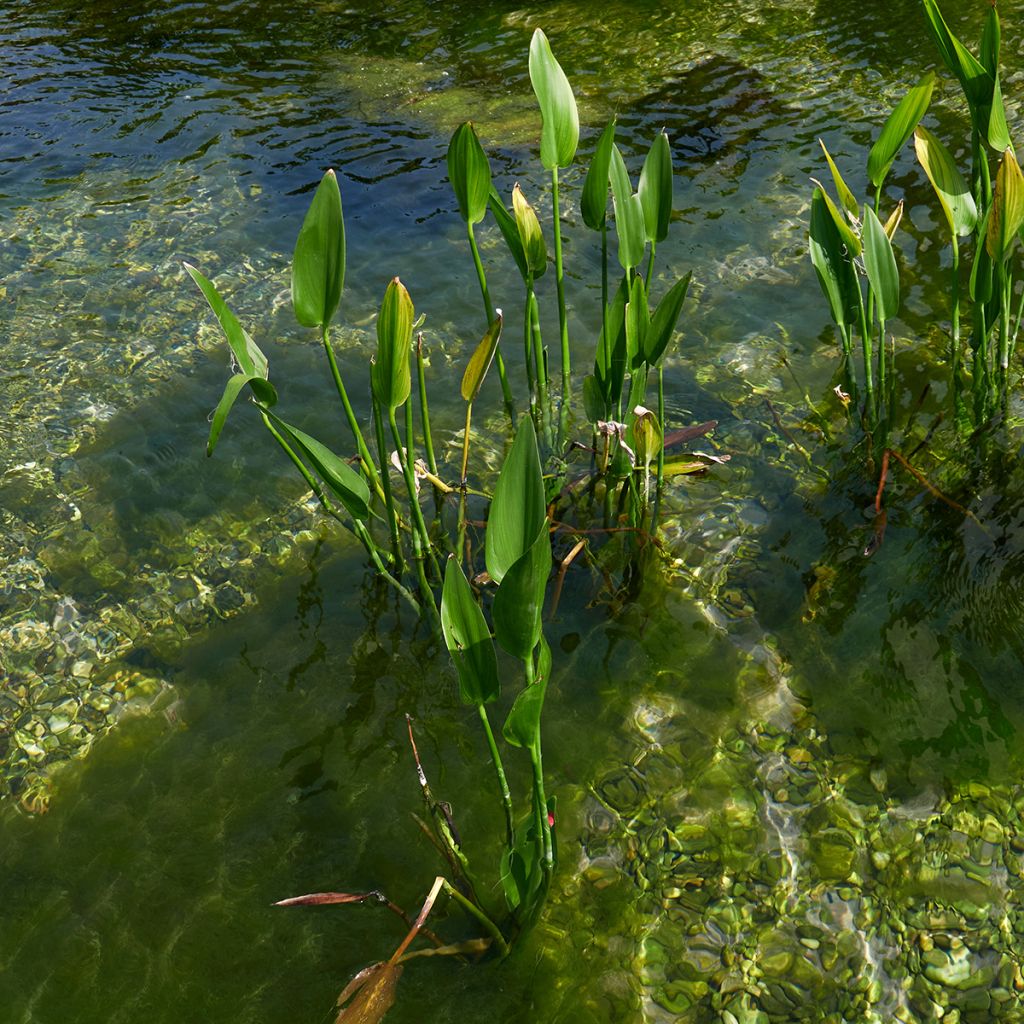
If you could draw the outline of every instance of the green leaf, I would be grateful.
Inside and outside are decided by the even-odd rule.
[[[514,217],[504,205],[503,201],[492,185],[489,195],[488,205],[524,281],[528,280],[530,272],[519,234],[518,226]]]
[[[972,300],[977,303],[987,303],[993,296],[993,269],[992,260],[989,254],[987,245],[977,245],[969,282],[969,293]],[[978,227],[978,237],[987,237],[988,229],[991,213],[991,208],[981,220]]]
[[[827,204],[825,195],[820,188],[815,188],[812,198],[809,234],[809,248],[811,259],[823,291],[828,299],[831,315],[839,327],[844,328],[855,322],[860,300],[860,285],[846,247]]]
[[[647,333],[650,323],[650,316],[643,279],[638,273],[630,285],[629,300],[625,306],[626,359],[631,372],[637,370],[644,360]]]
[[[642,465],[645,469],[649,468],[651,461],[656,458],[662,446],[662,431],[656,415],[650,410],[638,405],[633,410],[632,434],[635,444],[635,449],[638,465]]]
[[[595,356],[595,376],[601,388],[607,406],[614,406],[619,399],[626,370],[626,361],[625,307],[629,296],[629,286],[628,275],[624,274],[608,308],[607,321],[611,332],[606,338],[603,326],[599,338]]]
[[[616,120],[614,116],[600,136],[586,174],[580,202],[581,212],[585,225],[593,230],[600,230],[606,221],[609,184],[609,171],[612,147],[614,143]]]
[[[482,611],[475,599],[471,588],[455,556],[450,554],[446,565],[440,612],[443,635],[459,676],[461,698],[465,704],[479,705],[497,699],[500,689],[497,661],[492,639]]]
[[[500,585],[509,568],[529,550],[545,520],[546,510],[544,487],[536,435],[531,416],[524,416],[520,422],[513,445],[504,462],[490,507],[485,536],[485,558],[488,574]]]
[[[472,355],[464,373],[461,385],[461,397],[468,402],[475,402],[494,357],[501,334],[503,320],[500,309]]]
[[[662,130],[655,138],[646,156],[639,180],[638,193],[644,215],[645,237],[648,242],[660,243],[667,237],[673,202],[673,176],[670,145],[667,134]]]
[[[866,204],[864,224],[864,262],[869,284],[877,303],[877,314],[880,321],[889,320],[898,313],[900,298],[899,275],[891,243],[882,225],[870,205]]]
[[[486,213],[491,185],[491,172],[488,159],[479,141],[471,122],[465,122],[457,128],[451,139],[447,153],[447,163],[448,175],[456,197],[462,219],[469,224],[475,224],[481,221]]]
[[[610,176],[617,233],[619,242],[618,251],[618,258],[625,271],[635,267],[642,261],[645,248],[645,232],[644,211],[639,197],[633,192],[631,182],[618,146],[613,145],[610,166]]]
[[[583,384],[583,396],[585,413],[589,421],[594,424],[607,418],[607,408],[600,384],[595,375],[589,374],[584,377]]]
[[[933,187],[943,209],[952,232],[958,236],[969,236],[977,224],[978,215],[974,199],[969,186],[958,169],[952,156],[939,139],[921,125],[915,131],[915,148],[918,159]]]
[[[551,547],[547,518],[523,555],[513,563],[504,575],[493,600],[492,611],[496,640],[508,653],[521,659],[529,657],[540,638],[542,630],[542,614],[546,587],[552,564]]]
[[[878,138],[869,153],[867,170],[869,179],[876,188],[880,188],[896,157],[908,140],[929,106],[935,82],[934,72],[928,72],[904,97],[889,116],[884,125]]]
[[[397,276],[388,284],[377,321],[377,331],[378,343],[376,360],[371,369],[371,382],[374,395],[384,408],[394,410],[403,405],[409,396],[411,388],[410,358],[414,312],[413,304],[408,292]]]
[[[990,104],[994,82],[993,75],[975,58],[949,29],[935,0],[922,0],[928,27],[944,63],[959,81],[967,99],[976,129],[983,134],[987,131],[987,123],[982,123],[980,115]]]
[[[247,376],[258,377],[266,379],[268,375],[268,364],[265,357],[228,307],[211,281],[189,263],[183,263],[184,267],[203,293],[220,324],[235,360],[241,372]]]
[[[213,455],[218,440],[229,412],[244,385],[252,378],[244,374],[234,374],[228,380],[221,398],[213,414],[206,452],[208,457]]]
[[[337,310],[342,294],[345,270],[345,235],[340,191],[334,170],[330,169],[324,175],[307,212],[295,246],[292,269],[292,302],[296,318],[302,326],[316,327],[328,324]]]
[[[842,207],[856,220],[860,220],[860,213],[859,206],[853,194],[840,173],[823,140],[819,138],[819,144],[826,158],[837,192]]]
[[[1012,150],[1006,149],[997,173],[986,236],[986,249],[994,262],[1004,262],[1011,253],[1015,238],[1024,223],[1024,178]]]
[[[539,742],[540,721],[550,674],[551,657],[547,642],[540,638],[541,648],[540,667],[534,680],[517,695],[503,728],[503,736],[513,746],[529,748]]]
[[[670,290],[664,295],[656,308],[647,331],[646,340],[645,361],[651,366],[656,366],[662,357],[675,331],[691,280],[692,272],[688,272],[683,278],[676,282]]]
[[[369,489],[364,479],[341,458],[316,439],[284,421],[272,413],[268,414],[276,426],[285,433],[354,518],[364,522],[369,516]]]
[[[994,2],[988,12],[983,30],[979,52],[980,62],[994,79],[998,73],[999,56],[1001,35],[999,16]]]
[[[532,37],[529,56],[529,72],[531,81],[542,115],[541,160],[543,166],[549,170],[568,166],[574,158],[579,138],[579,123],[576,101],[566,75],[553,55],[546,35],[539,27]]]
[[[1012,148],[1002,95],[999,76],[995,75],[990,114],[987,132],[987,141],[992,148],[999,152]]]
[[[540,278],[547,268],[547,250],[536,212],[526,199],[518,183],[513,187],[513,209],[518,231],[526,261],[534,278]]]
[[[862,244],[858,235],[854,232],[846,218],[840,212],[827,192],[822,189],[822,197],[826,208],[836,227],[845,248],[854,257],[859,256],[862,249]]]

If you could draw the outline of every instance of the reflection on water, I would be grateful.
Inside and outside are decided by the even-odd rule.
[[[502,189],[519,179],[543,209],[548,186],[531,161],[538,125],[524,65],[530,31],[542,23],[580,91],[584,153],[613,112],[633,171],[652,133],[666,126],[674,144],[678,232],[658,253],[659,280],[692,267],[698,299],[665,377],[671,426],[718,418],[715,443],[734,457],[702,477],[676,480],[666,498],[668,575],[613,595],[580,562],[570,574],[550,636],[559,663],[546,739],[565,867],[543,924],[505,967],[428,963],[408,969],[394,1020],[463,1020],[775,1022],[818,1019],[1017,1019],[1021,1013],[1020,818],[1021,633],[1024,482],[1015,459],[965,451],[935,419],[944,382],[934,298],[941,272],[926,211],[906,219],[906,320],[895,324],[907,384],[897,438],[919,471],[970,518],[895,468],[886,489],[885,540],[868,559],[878,478],[830,397],[836,352],[803,247],[809,174],[820,173],[819,135],[861,192],[866,148],[885,110],[934,58],[911,1],[861,5],[855,25],[841,8],[788,2],[605,6],[563,0],[533,11],[467,3],[295,4],[0,3],[7,83],[0,101],[0,415],[5,427],[0,478],[0,738],[5,792],[44,808],[47,766],[80,757],[108,721],[123,721],[78,767],[60,774],[49,814],[29,819],[2,805],[0,999],[14,1021],[323,1020],[345,976],[388,948],[391,925],[364,908],[271,913],[271,900],[312,889],[382,886],[403,905],[416,906],[437,865],[408,819],[418,800],[402,730],[406,711],[419,716],[429,769],[485,860],[495,821],[473,786],[482,758],[443,658],[364,575],[345,538],[319,525],[276,455],[233,419],[212,464],[201,457],[208,414],[226,370],[224,347],[178,267],[186,257],[217,278],[315,432],[332,433],[330,386],[314,344],[289,313],[287,259],[308,194],[326,165],[338,166],[347,210],[349,279],[337,341],[354,373],[366,370],[375,301],[397,272],[427,315],[432,368],[441,382],[458,371],[480,315],[443,164],[449,130],[471,116],[487,141]],[[578,224],[579,167],[565,175],[570,295],[580,362],[598,325],[597,249]],[[480,235],[496,292],[519,290],[492,231]],[[458,409],[438,390],[432,397],[441,445],[458,431]],[[919,174],[901,157],[891,187],[927,205]],[[937,120],[955,126],[953,92],[938,98]],[[1017,30],[1016,3],[1002,7],[1008,46]],[[457,936],[465,923],[455,914],[437,924]],[[981,14],[949,3],[958,25]]]

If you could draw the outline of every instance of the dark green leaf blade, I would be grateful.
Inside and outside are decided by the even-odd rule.
[[[492,185],[489,194],[488,205],[524,281],[528,279],[530,271],[520,237],[517,223],[514,217],[505,206],[502,199]]]
[[[485,558],[488,574],[500,585],[506,573],[531,547],[545,518],[545,494],[536,433],[530,416],[524,416],[520,422],[515,439],[502,467],[489,512],[485,538]]]
[[[821,188],[815,188],[812,198],[809,237],[809,248],[811,259],[823,291],[828,301],[832,317],[840,328],[845,328],[854,322],[860,301],[860,286],[844,242],[826,203],[826,198]]]
[[[244,385],[252,378],[247,375],[243,374],[233,374],[228,380],[221,398],[212,416],[211,425],[206,451],[207,457],[212,456],[229,412]]]
[[[481,145],[471,122],[465,122],[457,128],[451,139],[447,153],[447,170],[459,207],[461,218],[469,224],[475,224],[481,221],[486,213],[491,184],[491,171],[488,159]]]
[[[506,572],[494,598],[492,609],[496,640],[510,654],[521,659],[529,657],[541,636],[543,606],[547,582],[552,566],[551,546],[547,519],[527,550]]]
[[[877,314],[880,320],[889,320],[898,313],[900,298],[899,275],[891,243],[882,225],[870,205],[866,205],[864,224],[864,264],[869,283],[877,303]]]
[[[300,324],[307,327],[316,327],[328,324],[337,310],[343,289],[345,266],[345,234],[340,191],[334,169],[329,169],[324,175],[307,212],[295,246],[292,270],[292,299],[295,316]]]
[[[574,158],[579,138],[579,123],[576,101],[565,73],[553,55],[546,35],[539,27],[532,37],[529,56],[529,71],[531,82],[542,113],[541,163],[548,171],[568,166]]]
[[[440,614],[444,638],[458,673],[461,697],[464,703],[476,705],[496,700],[500,689],[497,661],[492,639],[482,611],[475,599],[471,588],[456,558],[452,555],[448,559],[445,571]]]
[[[592,230],[600,230],[606,221],[609,184],[609,171],[612,147],[614,143],[616,120],[614,116],[602,133],[599,139],[586,174],[580,202],[581,212],[585,225]]]
[[[388,284],[377,321],[378,344],[376,360],[371,369],[371,382],[374,394],[384,408],[393,410],[402,406],[409,397],[411,386],[410,357],[412,342],[412,332],[415,313],[411,297],[400,279],[396,277]]]
[[[673,335],[691,282],[692,272],[688,272],[683,278],[676,282],[662,298],[655,310],[646,337],[646,350],[644,354],[646,362],[651,366],[656,366],[661,359]]]
[[[551,661],[550,651],[542,636],[538,641],[542,646],[539,671],[534,681],[517,695],[503,728],[503,735],[508,742],[515,746],[528,748],[534,746],[539,740],[540,723],[546,691],[549,682]]]
[[[635,372],[644,360],[647,333],[650,323],[650,315],[643,278],[637,273],[630,286],[629,300],[625,308],[626,357],[630,372]]]
[[[929,106],[935,82],[934,72],[928,72],[903,98],[889,116],[869,153],[868,162],[868,178],[876,188],[880,188],[896,157],[908,140]]]

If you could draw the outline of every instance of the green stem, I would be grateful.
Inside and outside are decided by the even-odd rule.
[[[543,775],[540,735],[538,731],[530,747],[530,754],[533,773],[533,783],[535,824],[537,835],[542,837],[543,861],[545,876],[549,879],[553,869],[553,848],[547,812],[547,805]],[[527,687],[537,684],[532,651],[524,661],[524,665]]]
[[[371,394],[373,417],[379,457],[384,505],[390,532],[394,560],[397,572],[401,574],[404,567],[404,558],[401,544],[398,519],[390,477],[388,456],[381,409],[376,397]]]
[[[570,400],[570,380],[571,374],[569,340],[564,289],[563,261],[559,205],[559,191],[558,170],[557,166],[552,169],[552,184],[553,226],[555,250],[556,278],[562,358],[562,405],[567,406]]]
[[[467,898],[446,880],[444,880],[444,891],[481,924],[492,938],[499,951],[500,956],[504,958],[509,954],[509,946],[501,932],[488,915],[483,912],[481,908]]]
[[[407,402],[407,427],[408,441],[404,451],[398,428],[394,409],[389,409],[389,422],[405,481],[412,510],[415,527],[413,534],[414,541],[418,536],[421,549],[418,560],[422,568],[424,558],[429,559],[434,578],[439,580],[443,578],[440,572],[418,498],[415,481],[414,454],[412,443],[412,411]]]
[[[658,369],[658,419],[662,435],[662,443],[659,448],[657,460],[657,486],[652,511],[651,532],[652,536],[656,534],[664,481],[664,438],[666,430],[664,392],[663,367],[659,362]]]
[[[467,478],[472,408],[472,401],[467,404],[464,436],[462,462],[460,478],[460,493],[458,523],[458,536],[456,552],[458,559],[462,561],[465,544],[467,488]]]
[[[602,220],[601,231],[602,277],[602,328],[606,347],[609,343],[608,282],[608,269],[607,216]]]
[[[369,452],[345,389],[329,338],[329,327],[324,323],[322,331],[322,341],[328,360],[332,376],[351,431],[358,447],[363,471],[380,497],[384,497],[382,487]]]
[[[550,432],[551,428],[551,412],[549,403],[547,367],[545,363],[538,304],[535,292],[531,285],[529,293],[530,307],[530,321],[533,338],[532,346],[536,363],[538,395],[538,403],[540,411],[543,435],[547,444],[551,444]]]
[[[1000,341],[1000,367],[1004,372],[1008,369],[1011,331],[1011,296],[1012,280],[1007,273],[1007,266],[1006,262],[1000,262],[998,275],[1001,292]]]
[[[648,290],[651,284],[656,247],[656,243],[651,240],[650,247],[650,252],[647,270],[645,278],[645,285]]]
[[[425,377],[425,372],[423,350],[423,332],[418,332],[415,348],[421,418],[427,462],[431,472],[434,476],[438,476],[438,471],[432,442]]]
[[[865,370],[865,382],[869,408],[873,418],[874,412],[874,400],[873,369],[872,365],[873,357],[871,336],[864,303],[863,294],[860,298],[860,326],[862,338],[863,355]]]
[[[467,222],[467,232],[485,310],[486,319],[485,331],[496,318],[496,310],[491,300],[484,269],[475,238],[472,224]],[[495,360],[501,384],[505,408],[514,428],[515,422],[515,408],[508,379],[499,341],[498,347],[495,354]]]
[[[502,761],[489,720],[485,705],[480,703],[477,708],[485,733],[498,782],[504,809],[506,821],[507,844],[510,850],[514,844],[514,821],[512,804],[510,792]]]

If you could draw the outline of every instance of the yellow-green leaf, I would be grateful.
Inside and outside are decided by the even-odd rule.
[[[317,327],[329,323],[338,308],[343,288],[345,268],[345,236],[341,197],[335,173],[332,168],[324,174],[308,210],[295,245],[292,269],[292,300],[295,317],[305,327]]]
[[[860,213],[859,206],[853,194],[840,173],[823,140],[819,138],[819,143],[829,166],[841,206],[856,220],[860,220]]]
[[[534,279],[542,276],[547,266],[547,250],[536,212],[526,199],[518,183],[515,184],[512,195],[514,215],[526,262]]]
[[[644,213],[645,235],[647,241],[658,243],[667,237],[673,202],[673,177],[670,146],[667,134],[662,130],[656,136],[645,159],[639,180],[638,193]]]
[[[915,131],[915,148],[918,159],[934,189],[953,233],[959,236],[969,235],[975,228],[978,217],[976,205],[968,184],[958,169],[952,156],[938,138],[921,125]]]
[[[411,388],[410,358],[414,312],[413,304],[408,292],[397,276],[388,284],[377,321],[378,344],[375,362],[371,369],[371,382],[374,395],[384,408],[396,409],[405,403],[409,396]]]
[[[461,397],[468,402],[475,401],[494,357],[500,338],[503,321],[501,310],[496,310],[497,314],[474,351],[464,373],[461,385]]]
[[[886,120],[878,138],[869,153],[868,168],[869,179],[876,188],[880,188],[895,158],[908,140],[928,108],[934,87],[935,77],[934,72],[928,72],[904,97]]]
[[[610,176],[618,242],[618,260],[625,270],[636,267],[641,261],[646,247],[644,213],[639,197],[632,191],[632,185],[621,154],[617,146],[613,145],[610,166]]]
[[[986,248],[993,261],[998,263],[1006,260],[1010,255],[1015,238],[1024,223],[1024,178],[1012,150],[1006,149],[996,177],[986,239]]]
[[[616,122],[614,116],[600,136],[589,166],[582,191],[580,203],[582,217],[586,226],[593,230],[600,230],[606,219],[609,183],[609,169]]]
[[[456,197],[462,219],[469,224],[479,223],[486,213],[491,183],[491,173],[488,159],[481,146],[471,122],[465,122],[457,128],[451,139],[447,153],[447,166],[449,179]]]
[[[575,156],[579,137],[579,123],[576,101],[567,77],[552,53],[548,39],[539,27],[532,37],[529,56],[529,71],[531,82],[542,114],[541,163],[549,170],[568,166]]]

